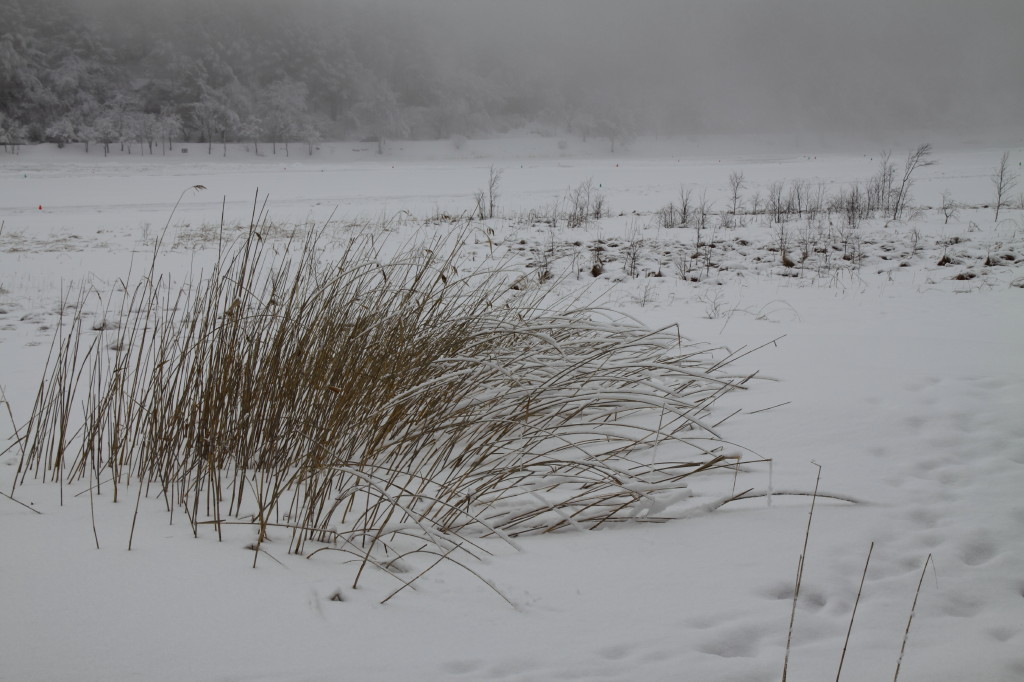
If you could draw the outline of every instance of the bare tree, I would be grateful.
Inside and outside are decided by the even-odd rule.
[[[996,169],[991,177],[991,180],[996,190],[995,211],[995,219],[998,223],[1001,208],[1009,208],[1011,204],[1010,197],[1011,191],[1016,187],[1018,179],[1018,175],[1009,169],[1009,152],[1007,151],[1002,155],[1000,164]]]
[[[949,220],[957,218],[959,215],[960,205],[952,197],[951,193],[948,189],[942,192],[942,205],[941,209],[944,216],[944,224],[948,224]]]
[[[784,184],[782,181],[775,181],[768,188],[767,209],[771,222],[781,222],[785,219],[787,210],[785,202],[783,198]]]
[[[894,190],[892,208],[892,220],[901,220],[910,200],[910,191],[914,182],[912,177],[914,172],[921,167],[934,165],[934,161],[930,159],[932,148],[931,144],[926,143],[918,146],[915,150],[909,152],[905,164],[905,168],[898,187]]]
[[[394,90],[388,81],[369,69],[363,68],[357,71],[355,78],[356,103],[350,108],[350,115],[364,132],[370,135],[369,140],[377,141],[377,154],[383,154],[387,139],[404,137],[410,131],[406,116],[406,110],[401,106],[399,93]]]
[[[787,199],[787,205],[790,213],[794,213],[798,216],[802,216],[806,207],[806,203],[810,193],[810,183],[805,180],[794,180],[791,184]]]
[[[496,209],[497,201],[500,195],[500,183],[503,173],[503,169],[497,169],[491,164],[489,171],[489,177],[487,190],[488,204],[488,218],[494,219]]]
[[[481,221],[487,218],[486,203],[486,197],[483,189],[475,191],[474,196],[474,201],[475,205],[474,212]]]
[[[731,197],[730,212],[734,215],[738,214],[741,204],[741,192],[746,186],[743,172],[734,172],[729,175],[729,184],[731,192]]]
[[[872,210],[879,210],[888,215],[891,209],[891,203],[895,194],[894,186],[896,169],[896,165],[891,159],[892,154],[891,150],[885,150],[881,154],[878,173],[868,181],[867,192],[867,199]]]
[[[755,216],[759,215],[762,211],[762,198],[760,192],[755,192],[751,199],[750,214]]]
[[[712,209],[713,203],[707,199],[707,189],[702,191],[699,201],[696,206],[696,225],[697,233],[696,237],[698,247],[701,243],[701,236],[708,224],[708,217]]]
[[[679,210],[681,227],[685,228],[689,226],[692,212],[691,204],[692,196],[692,190],[681,186],[680,189],[680,206]]]

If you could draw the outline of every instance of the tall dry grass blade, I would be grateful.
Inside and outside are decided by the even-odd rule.
[[[839,682],[852,631],[857,610],[862,593],[875,542],[873,540],[870,545],[860,583],[851,614],[850,621],[837,671],[836,682]]]
[[[797,567],[791,611],[791,615],[787,635],[786,647],[782,677],[782,682],[786,682],[788,674],[788,667],[797,605],[801,587],[804,567],[815,505],[817,499],[822,467],[817,463],[812,461],[818,470],[810,508],[808,522],[805,534],[803,546]]]
[[[911,625],[916,612],[917,603],[923,583],[930,562],[934,568],[933,555],[930,553],[927,557],[922,569],[921,575],[915,593],[911,610],[905,630],[897,663],[894,675],[894,682],[898,682],[898,679],[909,636]]]

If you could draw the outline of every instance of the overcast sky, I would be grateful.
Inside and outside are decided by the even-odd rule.
[[[652,106],[662,118],[698,116],[709,126],[755,129],[831,128],[868,132],[878,129],[940,127],[967,131],[973,127],[1020,124],[1024,119],[1024,0],[597,0],[383,0],[421,16],[439,50],[455,52],[460,59],[473,50],[514,66],[524,77],[577,79],[589,89],[603,89]]]
[[[668,129],[762,130],[843,130],[870,134],[890,130],[943,129],[964,133],[993,126],[1021,126],[1024,121],[1024,0],[292,0],[287,11],[300,13],[307,4],[348,4],[401,13],[424,37],[424,42],[439,60],[508,68],[523,82],[550,89],[575,85],[595,99],[625,101]],[[238,5],[255,12],[264,0],[248,0]],[[125,0],[72,0],[83,3],[114,3]],[[140,3],[185,0],[135,0]]]

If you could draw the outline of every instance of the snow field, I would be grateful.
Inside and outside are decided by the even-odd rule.
[[[936,145],[937,165],[920,171],[914,204],[936,206],[944,189],[969,207],[947,225],[934,209],[909,224],[863,224],[864,260],[793,268],[781,267],[772,230],[759,219],[715,235],[714,266],[695,283],[678,278],[672,256],[697,248],[693,229],[658,229],[653,215],[686,184],[724,206],[728,172],[742,169],[753,193],[778,180],[809,179],[837,187],[874,173],[877,153],[749,153],[517,159],[509,150],[461,160],[448,150],[398,152],[386,161],[295,161],[286,168],[226,159],[193,167],[179,160],[74,159],[29,150],[0,160],[0,311],[0,381],[17,418],[25,418],[59,315],[61,291],[82,280],[108,292],[131,267],[143,268],[179,194],[197,183],[208,189],[186,193],[170,221],[161,263],[180,275],[210,259],[224,196],[227,224],[248,223],[256,188],[269,194],[270,219],[283,223],[324,222],[335,209],[339,244],[350,221],[383,217],[396,242],[417,231],[451,229],[444,224],[423,225],[432,214],[468,212],[491,164],[505,169],[500,205],[509,217],[547,206],[590,177],[606,196],[612,215],[573,231],[504,218],[488,222],[495,244],[514,253],[528,274],[553,243],[551,268],[567,295],[588,286],[586,296],[655,327],[677,323],[685,337],[732,349],[764,347],[736,364],[771,378],[722,400],[720,416],[743,409],[721,427],[729,439],[752,450],[744,459],[770,458],[776,491],[811,491],[820,464],[822,492],[859,499],[857,505],[822,496],[816,503],[790,657],[790,681],[834,678],[870,542],[875,545],[843,670],[843,679],[888,679],[894,671],[924,560],[931,555],[899,676],[907,680],[1016,680],[1024,677],[1024,507],[1019,492],[1024,482],[1024,358],[1024,289],[1011,285],[1024,275],[1020,208],[992,225],[989,176],[1003,149]],[[220,544],[212,530],[194,540],[186,523],[170,524],[161,500],[143,501],[134,550],[125,552],[133,506],[77,495],[85,487],[30,484],[12,491],[41,515],[0,497],[0,595],[3,599],[0,679],[98,679],[608,679],[779,680],[796,570],[811,498],[781,495],[730,504],[712,513],[672,522],[520,538],[521,553],[495,542],[496,557],[470,566],[517,603],[513,611],[476,577],[443,563],[383,607],[378,602],[396,586],[392,577],[378,573],[353,592],[350,567],[327,552],[310,559],[285,554],[283,537],[252,570],[251,529],[236,526]],[[767,488],[767,464],[753,463],[693,485],[695,494],[712,499],[733,489]],[[624,252],[641,236],[641,269],[664,277],[627,276]],[[0,458],[0,490],[10,492],[16,456]],[[600,239],[607,272],[595,280],[587,272]],[[482,236],[470,258],[484,258],[489,246]],[[996,266],[983,265],[989,254],[1009,255]],[[963,263],[936,265],[949,252]],[[909,240],[915,227],[921,234],[917,253]],[[91,513],[103,549],[95,550]]]

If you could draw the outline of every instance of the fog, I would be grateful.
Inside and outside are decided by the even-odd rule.
[[[808,129],[864,132],[929,128],[967,131],[979,127],[1015,125],[1024,120],[1024,2],[1017,0],[636,0],[628,3],[609,0],[519,0],[513,3],[490,0],[394,0],[373,3],[416,15],[431,44],[450,59],[502,62],[523,78],[550,87],[578,86],[601,97],[632,101],[650,125],[670,129],[769,131]]]
[[[320,137],[439,138],[530,129],[622,139],[640,133],[850,133],[864,135],[926,131],[973,135],[988,129],[1019,129],[1024,119],[1024,0],[583,0],[0,0],[0,112],[31,140],[52,140],[54,124],[72,141],[86,126],[116,118],[120,132],[126,107],[140,115],[174,114],[185,139],[243,140],[246,121],[253,137],[315,140]],[[266,121],[286,118],[288,125],[268,134]]]

